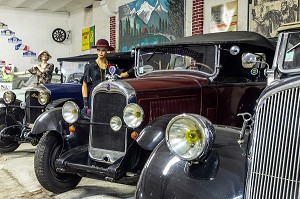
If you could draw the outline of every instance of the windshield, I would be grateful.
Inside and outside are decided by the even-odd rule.
[[[152,72],[162,71],[179,70],[195,71],[203,74],[209,76],[213,74],[215,69],[215,55],[216,47],[211,45],[212,46],[184,46],[186,47],[178,46],[174,47],[150,48],[140,49],[138,53],[138,60],[137,64],[138,70],[138,75],[143,75]]]
[[[291,71],[299,70],[300,68],[300,33],[298,32],[291,32],[293,33],[289,33],[286,40],[287,41],[285,46],[286,50],[285,51],[284,58],[282,66],[282,70]]]

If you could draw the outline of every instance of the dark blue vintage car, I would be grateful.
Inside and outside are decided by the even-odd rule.
[[[205,118],[199,115],[187,114],[178,115],[171,119],[164,132],[165,138],[152,153],[141,174],[137,187],[136,198],[146,199],[155,198],[194,198],[213,199],[218,198],[230,199],[249,198],[283,199],[287,198],[296,199],[300,198],[300,129],[300,109],[300,23],[296,22],[279,28],[278,42],[274,59],[272,66],[267,67],[266,73],[268,78],[268,85],[258,98],[254,114],[244,113],[240,114],[244,119],[243,129],[236,129],[229,126],[222,126],[214,125]],[[253,53],[243,55],[243,63],[251,65],[258,62]]]
[[[84,66],[88,61],[97,59],[97,54],[88,54],[74,57],[59,58],[58,61],[60,64],[61,78],[61,82],[67,78],[66,83],[54,84],[44,84],[36,86],[27,90],[25,94],[25,101],[23,102],[17,99],[15,94],[11,91],[5,92],[0,100],[0,153],[11,152],[17,149],[22,142],[31,142],[32,145],[36,145],[43,134],[32,134],[31,129],[36,119],[45,111],[53,108],[60,107],[67,101],[74,101],[81,107],[83,106],[80,80],[83,74]],[[129,51],[122,53],[110,53],[106,56],[109,62],[114,65],[118,65],[119,68],[127,71],[134,63],[134,59]]]

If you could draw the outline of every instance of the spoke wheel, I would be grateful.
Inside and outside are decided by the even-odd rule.
[[[63,42],[66,38],[66,31],[60,28],[56,28],[52,33],[52,37],[54,41],[59,42]]]
[[[52,192],[56,193],[60,193],[68,191],[73,189],[77,186],[81,179],[81,177],[75,174],[68,174],[56,172],[55,161],[59,156],[62,150],[62,138],[58,134],[51,132],[44,134],[40,141],[35,154],[34,163],[34,167],[36,176],[41,185],[46,189]]]
[[[2,138],[0,136],[0,153],[6,153],[15,151],[20,145],[17,141],[11,140],[12,139]],[[1,124],[0,127],[0,133],[5,127],[6,129],[6,124]]]

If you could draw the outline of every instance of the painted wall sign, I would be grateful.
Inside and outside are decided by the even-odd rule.
[[[1,22],[0,23],[0,29],[7,29],[9,27],[7,25]]]
[[[1,31],[1,35],[4,36],[14,36],[15,34],[16,33],[10,30],[6,29],[6,30]]]
[[[8,39],[8,43],[14,43],[15,44],[22,43],[22,40],[17,37],[12,37]]]
[[[23,57],[35,57],[36,55],[36,53],[31,51],[25,51],[27,52],[23,52]]]
[[[20,44],[22,43],[15,45],[15,50],[23,50],[28,51],[29,50],[29,46],[28,45]]]

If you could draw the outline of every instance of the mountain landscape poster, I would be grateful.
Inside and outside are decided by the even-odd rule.
[[[119,51],[121,52],[128,51],[132,50],[133,47],[152,44],[164,43],[184,36],[184,0],[137,0],[119,7]]]

